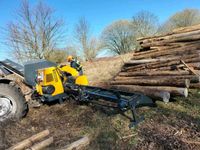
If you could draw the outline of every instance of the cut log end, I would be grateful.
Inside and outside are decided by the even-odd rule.
[[[187,97],[188,97],[188,88],[185,88],[184,92],[184,96]]]

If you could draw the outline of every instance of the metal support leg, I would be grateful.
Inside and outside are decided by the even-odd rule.
[[[139,118],[137,117],[136,108],[137,100],[133,100],[129,102],[129,106],[131,110],[132,114],[132,120],[131,118],[129,127],[130,128],[134,127],[142,121],[144,120],[144,116],[142,116]]]
[[[62,98],[59,98],[59,104],[63,104],[64,102]]]

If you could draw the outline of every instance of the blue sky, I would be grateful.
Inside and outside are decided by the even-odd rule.
[[[67,26],[68,32],[67,32],[69,37],[73,29],[74,24],[76,23],[79,18],[84,16],[90,23],[92,28],[93,34],[98,36],[102,31],[105,27],[114,21],[121,19],[130,19],[133,15],[142,10],[147,10],[152,12],[157,15],[161,23],[165,21],[169,17],[175,13],[175,12],[180,11],[186,8],[196,8],[200,9],[200,0],[43,0],[46,4],[55,9],[55,16],[61,17],[65,22]],[[5,27],[7,23],[15,18],[15,13],[20,5],[20,0],[0,0],[0,27]],[[9,47],[4,46],[0,43],[0,60],[5,58],[9,58],[12,56],[8,53]],[[30,0],[30,4],[34,4],[38,2],[38,0]],[[0,39],[3,37],[0,33]]]

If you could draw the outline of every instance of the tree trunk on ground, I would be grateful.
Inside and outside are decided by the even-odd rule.
[[[171,94],[169,95],[176,96],[182,96],[187,97],[188,95],[188,89],[186,88],[171,87],[167,86],[158,86],[154,87],[150,86],[144,86],[128,85],[114,85],[111,87],[118,89],[129,91],[141,92],[147,95],[153,91],[163,91],[168,92]]]
[[[194,45],[190,46],[182,47],[174,49],[170,49],[163,51],[159,51],[152,53],[150,53],[142,55],[135,56],[131,59],[134,60],[143,59],[152,58],[156,58],[167,55],[180,55],[187,52],[192,53],[195,51],[199,51],[200,49],[200,45]]]
[[[136,80],[134,79],[138,80],[142,80],[144,79],[149,80],[153,79],[152,80],[160,79],[158,80],[163,80],[163,79],[171,81],[169,80],[176,80],[189,79],[191,83],[196,83],[200,82],[200,78],[199,76],[191,75],[186,75],[184,76],[140,76],[128,77],[124,77],[118,76],[113,79],[116,81],[131,80]]]
[[[41,150],[47,147],[53,143],[53,137],[51,137],[41,142],[36,144],[31,147],[30,146],[30,150]]]
[[[177,60],[171,60],[167,61],[154,64],[153,63],[151,64],[144,64],[136,66],[127,67],[122,70],[127,71],[128,71],[128,72],[140,70],[149,69],[157,69],[163,67],[174,66],[182,64],[181,62],[181,58],[179,61],[179,59]],[[198,55],[197,54],[194,58],[191,58],[185,59],[183,57],[182,61],[183,59],[185,63],[193,63],[200,62],[200,56]]]
[[[156,100],[158,99],[163,101],[165,102],[169,102],[170,97],[170,93],[165,91],[157,90],[156,89],[150,90],[143,88],[131,88],[126,86],[128,85],[119,86],[115,85],[111,85],[111,88],[114,89],[123,91],[128,92],[137,92],[142,93]]]
[[[21,142],[9,148],[8,150],[22,150],[26,148],[26,147],[30,147],[31,146],[36,142],[44,138],[45,136],[46,138],[49,134],[50,133],[49,130],[45,130],[41,132],[37,134],[36,134],[29,138],[24,140],[24,141]]]
[[[172,80],[164,79],[164,78],[162,79],[137,79],[127,80],[123,80],[111,81],[110,84],[113,85],[142,85],[157,86],[171,86],[184,87],[189,88],[190,84],[190,80],[188,79]]]
[[[84,136],[84,137],[68,145],[61,149],[59,150],[72,150],[76,149],[77,150],[81,150],[82,149],[88,145],[89,145],[90,141],[90,140],[89,136]]]
[[[166,76],[170,76],[177,75],[175,76],[180,75],[187,75],[191,74],[187,71],[139,71],[137,72],[122,72],[117,75],[122,76],[128,76],[126,77],[135,76],[161,76],[159,75],[163,76],[162,75]]]
[[[190,88],[194,89],[192,88],[196,89],[194,88],[200,89],[200,83],[191,83]]]

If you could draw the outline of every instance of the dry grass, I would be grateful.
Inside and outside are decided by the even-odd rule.
[[[112,57],[99,58],[99,59],[92,61],[90,61],[83,63],[84,68],[84,73],[87,75],[90,82],[90,84],[94,84],[100,82],[104,82],[109,80],[113,78],[113,77],[117,75],[117,74],[121,69],[124,63],[132,58],[133,53],[128,53],[128,54]]]

